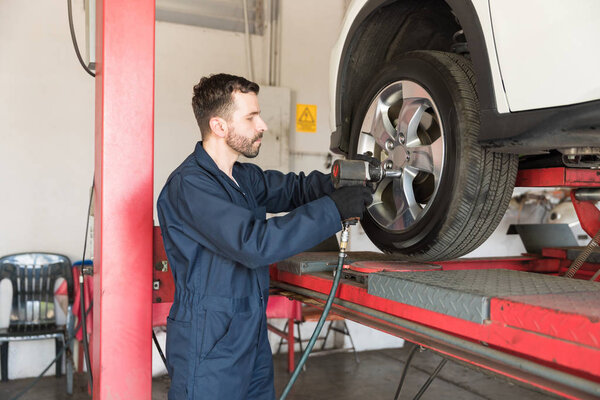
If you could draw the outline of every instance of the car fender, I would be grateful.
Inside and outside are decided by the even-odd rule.
[[[475,70],[477,74],[479,85],[479,94],[482,108],[494,109],[500,112],[508,112],[508,105],[501,80],[500,71],[498,66],[491,26],[491,20],[487,0],[446,0],[462,25],[468,40]],[[331,104],[335,106],[330,108],[330,125],[333,131],[339,130],[341,123],[341,95],[338,82],[342,82],[344,78],[344,66],[350,56],[348,50],[354,38],[354,34],[369,15],[378,8],[391,2],[387,0],[353,0],[348,7],[342,26],[340,35],[331,52],[330,67],[330,85],[329,89]]]

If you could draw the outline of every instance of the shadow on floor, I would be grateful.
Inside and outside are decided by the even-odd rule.
[[[339,353],[310,357],[305,368],[287,399],[292,400],[380,400],[393,400],[402,370],[410,348],[360,352],[360,363],[356,363],[351,353]],[[423,396],[423,400],[447,399],[478,400],[484,399],[497,400],[513,399],[526,400],[554,399],[559,398],[531,388],[520,386],[503,379],[470,369],[451,361],[444,366],[437,378]],[[68,396],[65,392],[66,385],[65,378],[45,377],[30,391],[19,400],[88,400],[92,397],[87,395],[87,377],[83,374],[76,374],[74,382],[74,395]],[[439,356],[429,351],[416,354],[408,373],[400,399],[412,399],[422,385],[441,360]],[[275,376],[275,388],[278,395],[282,392],[290,376],[287,372],[287,359],[285,354],[274,356]],[[0,399],[10,400],[35,379],[22,379],[0,383]],[[152,400],[166,400],[170,380],[166,375],[152,379]]]

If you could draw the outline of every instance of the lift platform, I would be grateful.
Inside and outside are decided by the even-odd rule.
[[[371,252],[349,253],[331,311],[343,317],[402,338],[452,359],[514,379],[571,399],[600,399],[600,283],[589,281],[600,268],[600,251],[593,252],[570,279],[563,276],[581,252],[582,248],[544,248],[541,254],[512,257],[466,259],[426,263],[405,262],[394,256]],[[337,263],[337,252],[301,253],[271,266],[271,285],[281,294],[314,306],[323,307],[333,281],[332,273]],[[600,171],[562,168],[520,170],[516,186],[543,187],[600,188]],[[154,325],[163,325],[172,302],[174,287],[164,251],[160,245],[155,247],[154,272]],[[591,237],[600,230],[600,212],[591,201],[580,201],[572,190],[571,197],[583,228]],[[160,231],[155,230],[155,243],[160,243]]]
[[[541,254],[513,257],[466,259],[427,263],[405,262],[394,256],[371,252],[349,253],[332,310],[340,316],[391,334],[478,368],[482,368],[572,399],[600,399],[600,283],[588,281],[600,267],[600,252],[592,253],[572,279],[562,276],[581,252],[582,248],[547,248]],[[271,283],[281,294],[317,307],[323,307],[333,280],[332,273],[337,263],[337,252],[303,253],[271,266]],[[589,188],[600,187],[600,171],[561,168],[520,171],[517,186]],[[571,194],[583,227],[592,237],[600,228],[600,213],[593,203],[579,201]]]

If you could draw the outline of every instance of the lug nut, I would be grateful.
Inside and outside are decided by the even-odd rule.
[[[393,141],[391,140],[387,140],[385,144],[385,147],[387,151],[389,151],[393,150],[395,146]]]
[[[389,161],[386,161],[384,165],[384,169],[389,170],[393,168],[393,162],[391,160],[387,160]]]

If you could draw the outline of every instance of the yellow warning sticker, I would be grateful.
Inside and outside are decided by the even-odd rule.
[[[301,132],[316,133],[317,113],[317,105],[297,104],[296,107],[296,131]]]

